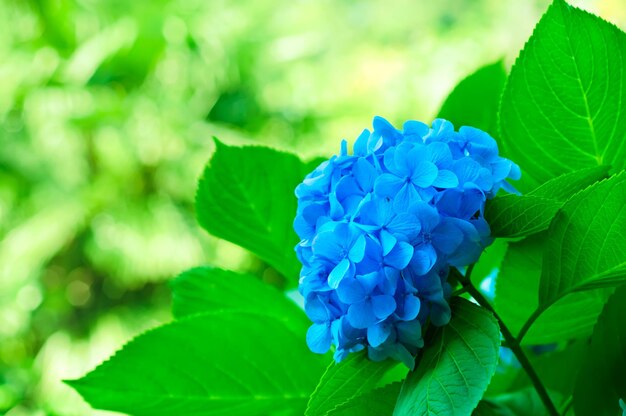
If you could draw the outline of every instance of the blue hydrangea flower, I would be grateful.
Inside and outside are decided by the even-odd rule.
[[[622,399],[620,399],[619,402],[619,404],[623,412],[622,416],[626,416],[626,402]]]
[[[382,360],[391,357],[413,368],[416,351],[423,346],[422,327],[429,323],[438,326],[446,325],[452,316],[448,302],[451,290],[446,278],[450,267],[464,267],[476,261],[484,248],[492,242],[489,227],[483,216],[485,201],[495,196],[501,188],[509,192],[517,192],[507,181],[520,179],[520,169],[516,164],[499,156],[496,141],[486,133],[472,127],[461,127],[458,132],[450,122],[438,118],[430,127],[418,121],[407,121],[399,131],[383,118],[375,117],[372,131],[366,130],[358,137],[350,155],[346,141],[342,142],[339,154],[322,163],[295,189],[299,208],[293,226],[301,239],[295,250],[302,264],[299,289],[305,299],[305,311],[313,323],[307,334],[307,344],[315,353],[326,353],[333,345],[335,360],[340,361],[349,353],[365,349],[372,360]]]

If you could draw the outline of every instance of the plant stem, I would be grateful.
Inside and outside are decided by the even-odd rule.
[[[471,296],[483,307],[490,311],[494,316],[498,322],[503,336],[507,344],[507,347],[511,349],[522,367],[527,374],[544,405],[551,416],[559,416],[559,412],[549,396],[545,387],[538,376],[517,340],[510,331],[489,302],[477,288],[475,288],[470,279],[473,265],[470,265],[464,277],[459,273],[458,280]]]

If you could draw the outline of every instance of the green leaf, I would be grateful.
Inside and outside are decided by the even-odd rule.
[[[467,415],[476,407],[493,375],[497,364],[500,344],[500,334],[497,322],[489,312],[465,299],[456,297],[451,300],[452,318],[448,325],[436,329],[428,344],[416,369],[409,374],[402,387],[394,413],[395,416],[422,414]]]
[[[291,410],[295,415],[303,413],[310,394],[323,370],[320,358],[309,352],[303,339],[274,317],[255,313],[230,311],[226,313],[215,312],[187,317],[144,333],[129,343],[112,357],[81,379],[66,382],[74,388],[95,408],[130,413],[134,415],[167,416],[176,414],[193,415],[256,415],[283,410]]]
[[[472,126],[488,132],[495,137],[497,126],[497,115],[500,98],[506,79],[506,73],[502,61],[484,66],[461,81],[454,89],[443,104],[437,117],[447,119],[457,126]]]
[[[545,407],[532,387],[525,389],[500,395],[496,397],[482,400],[472,414],[472,416],[541,416],[548,415]]]
[[[539,306],[538,295],[544,253],[546,245],[546,233],[539,233],[518,242],[510,243],[496,279],[496,291],[495,302],[498,312],[513,334],[518,334],[528,319],[537,311]],[[571,293],[543,310],[523,339],[523,344],[544,344],[589,336],[610,291],[601,289],[591,291]]]
[[[485,218],[489,224],[493,237],[520,237],[536,233],[541,231],[547,229],[551,220],[563,203],[555,200],[531,195],[524,196],[512,195],[508,195],[491,200],[486,206],[485,213]]]
[[[589,289],[613,286],[626,281],[626,208],[626,172],[595,185],[578,194],[564,205],[551,224],[540,284],[540,306],[546,307],[569,293]]]
[[[384,416],[392,414],[402,383],[398,382],[394,382],[385,386],[371,390],[359,396],[354,399],[344,403],[328,413],[329,416],[358,416],[369,415]]]
[[[392,360],[377,362],[369,360],[365,352],[352,354],[340,363],[331,362],[311,397],[305,415],[310,416],[322,416],[328,414],[332,410],[375,388],[385,373],[399,363]]]
[[[294,194],[295,188],[308,172],[309,165],[305,164],[295,155],[263,147],[252,146],[240,147],[230,147],[216,140],[216,150],[199,183],[196,199],[196,206],[198,221],[209,233],[239,245],[251,251],[277,270],[292,282],[296,282],[300,267],[294,252],[294,247],[298,240],[292,226],[297,204]]]
[[[529,195],[551,199],[565,202],[575,194],[582,190],[607,177],[610,167],[602,165],[578,170],[564,174],[545,183],[529,193]]]
[[[626,326],[623,321],[626,314],[626,286],[624,285],[617,289],[609,299],[594,330],[589,349],[586,354],[576,381],[574,392],[574,408],[577,415],[583,415],[614,416],[620,413],[619,399],[626,399]]]
[[[551,180],[526,195],[521,196],[515,195],[508,195],[496,198],[487,202],[485,213],[485,217],[490,226],[492,235],[496,237],[519,237],[533,234],[547,229],[552,219],[558,210],[571,196],[601,179],[605,178],[609,168],[605,166],[597,166],[565,174]]]
[[[185,272],[171,282],[173,293],[173,303],[172,308],[174,316],[178,318],[205,312],[224,311],[256,312],[276,317],[288,327],[299,333],[304,337],[310,322],[301,309],[282,292],[264,283],[254,276],[208,267],[198,267]]]
[[[626,107],[622,102],[626,94],[626,81],[623,69],[626,65],[626,35],[613,25],[589,13],[570,6],[562,0],[555,0],[538,24],[512,69],[502,97],[499,122],[503,154],[520,165],[523,173],[522,180],[516,184],[521,191],[527,191],[561,174],[596,165],[610,165],[618,171],[626,166]]]

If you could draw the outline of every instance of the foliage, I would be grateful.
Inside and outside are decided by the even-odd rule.
[[[614,26],[560,0],[555,0],[539,23],[506,79],[501,97],[493,90],[503,83],[498,66],[490,66],[465,79],[444,106],[442,113],[463,123],[484,126],[496,135],[504,155],[521,165],[523,195],[497,197],[485,213],[498,237],[509,238],[502,260],[495,254],[488,264],[500,264],[494,293],[481,293],[472,282],[473,266],[454,272],[449,281],[457,289],[452,298],[452,320],[444,327],[427,326],[423,334],[425,348],[416,356],[417,366],[408,374],[399,373],[390,361],[374,363],[359,354],[323,370],[330,357],[310,354],[305,347],[306,316],[285,293],[251,275],[211,268],[196,268],[182,274],[173,284],[175,321],[143,333],[85,377],[68,382],[94,407],[136,414],[302,414],[357,415],[366,413],[403,415],[416,414],[484,415],[497,414],[618,414],[626,397],[624,343],[626,256],[626,176],[623,172],[626,152],[626,111],[623,107],[626,36]],[[311,166],[294,155],[261,147],[233,147],[219,144],[197,189],[198,222],[209,232],[242,246],[270,264],[286,286],[295,281],[293,246],[297,239],[290,228],[296,200],[291,192]],[[139,82],[136,74],[118,74],[112,58],[110,74],[129,84]],[[61,209],[65,233],[75,227],[73,210]],[[495,110],[458,114],[458,108],[474,107],[485,99],[482,108]],[[69,46],[62,26],[54,28],[59,44]],[[154,61],[148,58],[136,62],[137,72]],[[223,97],[221,104],[237,98],[235,93]],[[103,74],[95,72],[91,82],[98,83]],[[216,110],[209,115],[219,119],[223,114]],[[468,302],[466,291],[479,305]],[[500,132],[491,131],[495,119]]]

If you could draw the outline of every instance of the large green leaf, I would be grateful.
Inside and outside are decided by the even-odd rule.
[[[411,372],[403,384],[394,412],[396,416],[431,414],[450,415],[468,415],[477,405],[495,372],[500,346],[500,334],[497,322],[489,312],[465,299],[456,297],[451,300],[452,318],[449,324],[441,328],[437,328],[428,346],[424,349],[423,354],[415,371]]]
[[[308,172],[309,165],[305,164],[295,155],[259,146],[234,147],[228,146],[216,140],[216,150],[199,183],[196,199],[196,206],[198,221],[211,234],[239,245],[253,252],[285,276],[290,282],[296,282],[300,266],[295,255],[294,248],[297,238],[292,226],[296,210],[295,188]]]
[[[401,382],[394,382],[387,385],[369,391],[337,407],[328,413],[329,416],[361,416],[366,415],[387,416],[392,414],[401,386]]]
[[[518,188],[525,192],[564,173],[596,165],[611,165],[618,171],[626,166],[626,107],[622,102],[626,94],[626,81],[623,69],[626,65],[626,35],[614,26],[593,15],[569,5],[562,0],[555,0],[538,24],[512,69],[504,91],[500,109],[500,128],[503,153],[520,165],[524,174]]]
[[[577,415],[612,416],[620,413],[619,399],[626,399],[626,326],[623,321],[626,316],[626,284],[616,290],[607,303],[594,330],[590,347],[586,354],[576,381],[574,393],[574,408]]]
[[[380,362],[375,362],[368,359],[365,352],[352,354],[340,363],[331,362],[310,399],[306,412],[306,416],[322,416],[327,414],[335,408],[354,399],[376,387],[384,374],[399,362],[388,360]]]
[[[490,226],[492,235],[496,237],[519,237],[529,235],[547,229],[552,219],[558,210],[571,196],[601,179],[605,178],[609,168],[605,166],[599,166],[583,169],[562,175],[549,181],[526,195],[508,195],[496,198],[487,202],[485,213],[485,217]]]
[[[578,194],[564,205],[551,224],[547,249],[544,259],[540,287],[540,306],[546,307],[569,293],[581,290],[613,286],[626,281],[626,205],[626,172],[595,185]]]
[[[135,415],[157,416],[186,415],[258,415],[281,410],[291,410],[293,414],[303,414],[308,399],[324,369],[319,357],[309,352],[303,338],[297,335],[276,317],[256,313],[228,311],[228,313],[213,312],[187,317],[150,331],[134,339],[107,361],[81,379],[68,382],[95,408],[125,412]]]
[[[171,282],[173,293],[173,302],[172,309],[175,317],[180,318],[194,314],[219,310],[224,311],[245,311],[261,313],[274,316],[280,320],[288,327],[304,335],[310,323],[301,309],[282,292],[264,283],[254,276],[210,267],[198,267],[185,272]]]
[[[546,245],[546,233],[540,233],[517,242],[510,243],[496,279],[496,292],[495,303],[499,314],[514,335],[518,334],[524,325],[539,308],[538,295],[543,257]],[[523,344],[544,344],[589,336],[610,291],[605,288],[591,291],[570,293],[542,311],[523,338]]]
[[[496,134],[498,105],[506,79],[506,73],[502,61],[500,61],[481,68],[461,81],[450,94],[440,109],[438,117],[449,120],[457,126],[472,126],[489,132],[492,136]]]

